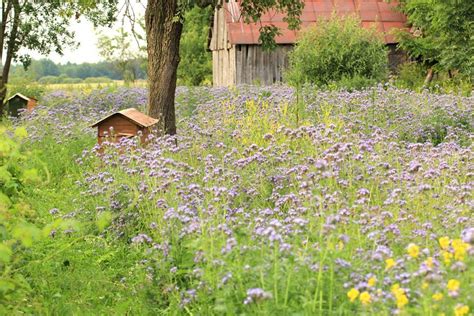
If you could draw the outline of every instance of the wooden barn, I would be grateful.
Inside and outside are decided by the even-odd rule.
[[[148,135],[150,135],[152,126],[159,121],[141,112],[134,108],[129,108],[112,114],[91,125],[91,127],[97,127],[98,131],[98,145],[102,144],[106,139],[114,142],[118,142],[123,138],[130,138],[136,136],[141,132],[141,143],[145,143]]]
[[[7,100],[6,107],[6,111],[8,116],[17,117],[19,116],[21,112],[25,110],[29,112],[31,112],[33,109],[37,104],[37,100],[33,97],[28,97],[20,93],[17,93],[11,97]]]
[[[213,62],[213,86],[226,86],[258,83],[268,85],[282,81],[284,71],[288,65],[288,53],[293,47],[297,38],[297,32],[288,29],[287,24],[283,22],[284,14],[274,11],[267,12],[261,18],[261,23],[244,23],[241,15],[240,0],[224,0],[215,11],[209,47],[212,52]],[[373,27],[383,33],[385,42],[390,49],[389,58],[390,66],[394,68],[403,61],[404,55],[396,49],[396,41],[390,30],[396,28],[404,28],[406,20],[405,16],[396,10],[396,1],[386,2],[382,0],[306,0],[304,9],[301,15],[302,28],[308,27],[321,18],[328,18],[335,13],[342,16],[353,15],[360,17],[362,27],[366,28]],[[275,38],[278,47],[274,51],[264,52],[259,44],[259,30],[261,25],[274,25],[280,28],[280,35]]]

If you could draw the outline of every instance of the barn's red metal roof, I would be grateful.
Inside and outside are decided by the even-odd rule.
[[[134,108],[129,108],[115,113],[113,113],[93,124],[91,127],[94,127],[98,125],[102,122],[108,119],[113,116],[118,115],[124,116],[126,118],[130,120],[136,124],[142,127],[149,127],[157,123],[159,121],[141,112]]]
[[[367,28],[374,27],[384,34],[384,39],[387,44],[396,42],[391,30],[395,28],[405,28],[406,17],[396,9],[397,1],[392,1],[388,3],[381,0],[306,0],[304,8],[300,17],[302,24],[302,28],[315,24],[318,18],[328,18],[334,13],[341,16],[352,15],[358,16],[362,22],[362,27]],[[275,38],[277,44],[291,44],[295,43],[298,31],[293,31],[288,29],[287,24],[283,20],[286,14],[272,10],[263,14],[259,23],[245,23],[241,15],[239,0],[230,0],[224,4],[228,32],[230,44],[259,44],[259,30],[261,26],[272,25],[279,27],[281,34]]]

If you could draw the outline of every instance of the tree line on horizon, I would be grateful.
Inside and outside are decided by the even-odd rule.
[[[77,83],[89,78],[104,78],[104,81],[111,80],[124,80],[124,75],[122,71],[116,67],[113,62],[107,61],[102,61],[95,63],[74,63],[68,62],[64,64],[58,63],[46,58],[36,60],[32,60],[30,65],[26,71],[21,63],[13,66],[10,74],[12,82],[21,79],[44,84],[65,83]],[[128,61],[135,75],[135,79],[146,79],[146,61],[138,59]]]
[[[94,63],[87,62],[83,63],[56,63],[49,58],[33,59],[26,69],[22,63],[13,64],[10,73],[10,79],[12,83],[20,81],[36,82],[42,84],[50,84],[61,83],[65,84],[86,82],[106,82],[114,80],[134,81],[147,79],[147,61],[146,54],[136,53],[131,53],[128,49],[124,49],[130,41],[136,40],[133,34],[125,32],[121,29],[118,33],[99,38],[100,55],[105,60]],[[212,83],[212,58],[207,46],[207,40],[212,12],[209,8],[195,7],[184,14],[187,22],[184,28],[180,43],[180,64],[178,70],[178,81],[180,85],[195,86]],[[123,50],[117,53],[113,50]]]

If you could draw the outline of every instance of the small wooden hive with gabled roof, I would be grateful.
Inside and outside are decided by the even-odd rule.
[[[29,112],[31,112],[33,109],[37,104],[37,99],[33,97],[28,97],[20,93],[17,93],[11,97],[7,100],[6,109],[8,116],[17,117],[21,114],[21,110],[25,110]]]
[[[151,131],[152,127],[159,121],[141,112],[134,108],[129,108],[112,114],[91,125],[91,127],[98,127],[98,144],[100,145],[106,139],[115,142],[119,142],[121,138],[128,138],[136,136],[141,132],[141,142],[145,143],[147,138]]]

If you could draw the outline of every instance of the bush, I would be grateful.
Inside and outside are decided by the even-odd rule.
[[[383,41],[375,30],[361,28],[359,20],[354,17],[341,18],[333,15],[329,20],[321,20],[314,26],[304,31],[295,48],[290,54],[290,67],[286,75],[289,84],[298,85],[308,83],[324,86],[332,83],[343,82],[352,82],[351,78],[357,78],[357,84],[370,82],[383,80],[387,76],[388,66],[387,51]],[[368,82],[363,79],[369,79]]]
[[[56,84],[61,83],[61,78],[57,76],[45,76],[38,79],[38,83],[43,84]]]
[[[448,72],[442,71],[435,72],[433,80],[427,85],[425,85],[425,79],[428,69],[426,65],[412,61],[400,65],[398,69],[398,74],[395,79],[394,83],[397,87],[401,88],[414,90],[419,92],[425,89],[435,93],[448,94],[453,94],[466,96],[470,96],[472,92],[472,80],[467,76],[455,71],[450,75]]]
[[[37,83],[26,78],[15,78],[11,80],[7,86],[7,91],[8,95],[7,98],[8,98],[19,92],[26,96],[35,98],[40,100],[45,91],[45,87]]]
[[[414,90],[423,86],[424,81],[427,69],[427,67],[415,62],[407,62],[402,64],[398,68],[398,74],[395,83],[398,87],[402,88],[406,88]]]
[[[37,169],[26,169],[21,163],[29,158],[27,153],[22,150],[21,141],[27,137],[27,130],[21,126],[12,131],[0,125],[0,276],[0,315],[15,314],[8,310],[11,305],[19,301],[25,301],[31,290],[24,275],[19,272],[18,265],[21,260],[21,252],[32,246],[34,241],[41,238],[41,231],[29,221],[37,215],[24,200],[22,193],[24,188],[42,182]]]

